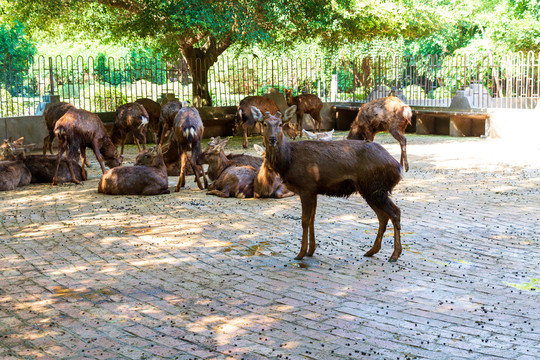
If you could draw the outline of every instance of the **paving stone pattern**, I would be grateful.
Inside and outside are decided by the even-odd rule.
[[[402,212],[402,239],[405,250],[397,263],[387,263],[392,250],[392,228],[388,229],[381,252],[371,259],[362,256],[370,247],[378,230],[376,216],[360,197],[340,198],[320,197],[316,221],[318,248],[314,257],[298,261],[292,260],[299,250],[301,231],[299,198],[255,200],[225,199],[205,195],[190,177],[187,190],[157,197],[107,196],[96,193],[100,169],[94,158],[89,180],[82,185],[34,185],[0,194],[0,359],[406,359],[540,359],[540,147],[532,145],[471,138],[461,139],[410,135],[408,149],[411,168],[392,195]],[[400,147],[390,136],[376,136],[397,159]],[[136,151],[130,146],[127,157],[132,161]],[[170,177],[171,192],[177,179]]]

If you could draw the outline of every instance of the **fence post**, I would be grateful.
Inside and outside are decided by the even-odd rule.
[[[54,95],[54,84],[53,69],[52,65],[53,67],[52,57],[49,57],[49,67],[50,85],[50,94],[51,96]]]

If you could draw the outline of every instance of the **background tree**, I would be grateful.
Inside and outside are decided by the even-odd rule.
[[[53,36],[58,32],[79,37],[83,28],[87,37],[100,39],[105,42],[125,45],[134,42],[150,47],[164,54],[177,57],[180,51],[188,63],[192,75],[194,101],[196,105],[211,105],[211,99],[208,89],[208,70],[217,60],[220,55],[232,45],[251,47],[255,44],[278,51],[289,48],[301,41],[318,39],[329,48],[336,48],[346,41],[368,40],[377,37],[420,36],[428,33],[439,25],[432,20],[439,17],[433,16],[434,8],[426,9],[408,1],[382,2],[375,0],[248,0],[240,1],[218,0],[82,0],[76,1],[62,0],[35,1],[31,0],[12,0],[3,2],[3,11],[6,17],[23,22],[34,32],[44,31]]]

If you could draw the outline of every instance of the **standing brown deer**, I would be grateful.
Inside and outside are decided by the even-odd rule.
[[[137,99],[135,102],[141,104],[145,109],[148,114],[149,118],[148,130],[151,130],[152,134],[154,137],[154,143],[158,143],[159,139],[157,138],[157,134],[159,127],[159,119],[161,111],[161,105],[157,102],[153,100],[146,98]],[[148,131],[147,133],[147,139],[148,137]]]
[[[188,161],[193,170],[198,187],[202,190],[203,188],[198,175],[202,173],[204,184],[204,188],[208,188],[208,184],[204,169],[196,164],[197,159],[201,153],[201,142],[204,131],[204,127],[198,111],[194,107],[188,106],[183,106],[178,112],[174,121],[174,135],[178,144],[178,149],[180,156],[180,173],[178,182],[174,192],[178,192],[185,184],[185,168]],[[187,153],[191,149],[191,157],[188,158]]]
[[[80,152],[82,161],[81,160],[82,173],[86,181],[86,173],[83,166],[86,162],[86,147],[92,148],[101,167],[102,172],[106,173],[104,162],[110,168],[122,165],[122,156],[118,154],[116,147],[109,137],[103,124],[98,116],[85,110],[72,108],[56,122],[54,132],[59,141],[59,149],[57,157],[56,169],[52,184],[57,186],[57,182],[58,171],[63,153],[67,152],[67,162],[72,181],[79,184],[72,165],[72,161]]]
[[[293,97],[293,89],[285,89],[285,95],[288,106],[296,105],[297,127],[297,131],[302,138],[302,126],[303,122],[304,114],[310,114],[313,119],[316,123],[317,127],[317,131],[320,132],[322,121],[320,113],[323,107],[323,103],[317,95],[311,94],[303,94]]]
[[[157,138],[158,144],[162,146],[169,129],[170,131],[173,127],[176,115],[182,107],[183,104],[177,100],[171,100],[162,106],[160,114]]]
[[[400,210],[389,198],[390,191],[401,181],[401,166],[380,144],[367,141],[342,141],[320,142],[309,141],[295,142],[287,142],[283,135],[281,113],[275,115],[263,114],[253,106],[252,111],[256,119],[264,123],[263,141],[266,147],[266,160],[271,168],[279,174],[287,187],[300,196],[302,207],[302,245],[299,253],[295,259],[300,260],[306,255],[313,256],[316,246],[314,224],[318,194],[332,196],[347,197],[357,191],[375,212],[379,221],[379,229],[374,244],[364,256],[372,256],[380,250],[382,238],[389,219],[392,221],[394,229],[394,250],[389,261],[396,262],[402,251],[400,236]],[[296,106],[291,106],[285,111],[284,122],[289,121],[296,111]]]
[[[254,106],[261,110],[259,111],[268,112],[271,114],[275,114],[280,110],[272,99],[261,96],[249,96],[242,99],[240,103],[237,110],[236,119],[237,124],[242,127],[243,135],[243,141],[242,145],[244,149],[248,147],[248,130],[254,127],[257,122],[255,121],[250,107]]]
[[[59,119],[70,109],[75,107],[72,104],[64,102],[59,102],[50,105],[44,112],[44,120],[49,133],[44,139],[43,151],[43,155],[45,155],[48,147],[50,154],[53,154],[52,147],[53,140],[55,139],[54,128],[57,121]]]
[[[400,164],[408,171],[409,167],[406,150],[406,139],[404,135],[407,125],[411,124],[412,111],[409,105],[405,104],[398,98],[393,96],[383,98],[375,99],[366,104],[362,105],[354,121],[351,126],[347,139],[354,140],[366,140],[373,141],[376,133],[383,131],[389,131],[395,139],[399,142],[401,149],[401,153]]]
[[[128,134],[132,133],[134,141],[140,152],[141,150],[141,142],[143,150],[146,149],[146,133],[149,120],[149,116],[144,107],[144,106],[138,103],[128,103],[117,107],[116,112],[115,121],[113,127],[111,137],[112,142],[117,146],[121,145],[121,155],[123,155],[124,147]]]

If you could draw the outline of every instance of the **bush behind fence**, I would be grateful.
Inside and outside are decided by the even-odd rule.
[[[391,91],[413,105],[447,107],[458,90],[464,90],[473,106],[480,108],[503,107],[521,108],[534,106],[540,94],[540,65],[538,55],[533,53],[512,54],[469,57],[465,56],[446,57],[430,56],[417,57],[395,56],[333,60],[325,59],[243,58],[221,57],[208,70],[208,86],[213,106],[236,106],[244,96],[265,94],[269,88],[293,88],[296,94],[312,92],[328,102],[365,102],[374,97],[385,96]],[[144,97],[159,101],[165,93],[173,93],[181,100],[193,101],[193,84],[192,74],[208,67],[201,64],[199,60],[172,60],[161,58],[125,58],[115,59],[102,56],[85,58],[79,57],[29,57],[24,65],[12,65],[9,57],[0,58],[0,116],[33,115],[44,95],[58,95],[60,99],[93,112],[113,111],[121,104]]]

